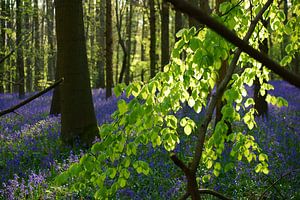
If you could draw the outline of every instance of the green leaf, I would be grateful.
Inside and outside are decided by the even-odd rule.
[[[192,132],[192,126],[189,124],[187,124],[184,128],[184,132],[186,135],[190,135]]]
[[[117,170],[114,168],[110,168],[106,171],[107,175],[108,176],[112,179],[116,176]]]
[[[255,168],[255,172],[257,173],[261,171],[262,167],[263,167],[261,163],[259,163]]]
[[[255,103],[253,98],[248,98],[245,103],[245,106],[246,108],[250,106],[250,105],[254,105]]]
[[[192,51],[196,52],[195,51],[200,47],[201,41],[199,38],[195,37],[193,37],[190,41],[190,45],[189,46],[192,50]]]
[[[114,92],[117,98],[118,97],[122,94],[122,93],[124,89],[126,86],[123,82],[122,84],[117,84],[114,88]]]
[[[268,156],[266,154],[260,153],[259,156],[259,161],[262,162],[266,160],[268,160]]]
[[[212,167],[213,163],[213,161],[212,160],[208,160],[207,163],[207,169],[210,169]]]
[[[214,169],[220,171],[221,169],[221,164],[218,162],[216,162],[214,166]]]
[[[205,174],[202,178],[202,180],[204,183],[209,182],[210,178],[211,180],[211,175],[207,174],[206,176]]]
[[[281,97],[277,97],[276,104],[279,108],[283,106],[287,106],[286,107],[288,106],[288,102],[283,98]]]
[[[128,106],[125,101],[125,100],[122,99],[118,101],[118,107],[120,114],[121,115],[125,114],[128,110]]]
[[[195,104],[195,101],[193,97],[191,96],[188,101],[188,105],[192,108]]]

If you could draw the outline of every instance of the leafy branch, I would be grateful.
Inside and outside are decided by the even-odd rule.
[[[200,9],[196,8],[190,4],[183,0],[166,0],[173,4],[177,9],[202,23],[233,44],[238,47],[244,52],[258,61],[288,82],[300,88],[300,79],[299,75],[297,75],[282,67],[281,65],[274,61],[264,53],[260,52],[252,47],[245,41],[239,38],[235,33],[213,18]]]

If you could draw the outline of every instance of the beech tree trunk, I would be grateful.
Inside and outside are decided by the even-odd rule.
[[[149,0],[150,14],[150,77],[152,78],[155,76],[156,72],[156,36],[156,27],[155,10],[155,0]]]
[[[108,98],[113,95],[112,94],[113,75],[112,65],[113,51],[112,47],[113,43],[112,36],[112,9],[111,2],[110,0],[106,0],[106,57],[106,98]]]
[[[34,89],[37,90],[41,90],[40,83],[41,80],[43,80],[43,69],[42,71],[43,66],[42,66],[40,50],[41,50],[40,38],[39,13],[38,0],[35,0],[33,1],[34,5],[34,14],[33,18],[34,28],[34,52],[35,50],[34,59],[34,73],[35,71],[34,79]]]
[[[64,143],[74,145],[78,138],[80,142],[83,146],[91,145],[96,136],[98,136],[98,130],[97,123],[93,106],[89,75],[88,65],[87,60],[86,45],[84,33],[83,13],[82,0],[56,0],[55,4],[56,12],[56,24],[57,46],[57,63],[60,75],[65,79],[61,87],[60,99],[61,105],[61,138]]]
[[[5,21],[4,19],[0,19],[1,36],[0,41],[0,59],[2,59],[5,55],[5,45],[6,35],[5,30],[6,26],[5,25]],[[3,63],[0,63],[0,93],[4,93],[4,83],[3,79],[5,78],[5,62],[1,62]],[[2,0],[1,3],[1,16],[6,16],[6,11],[5,13],[6,8],[5,1]]]
[[[25,89],[24,84],[25,86],[24,77],[24,69],[23,50],[21,44],[17,49],[17,61],[16,59],[17,64],[18,78],[17,78],[19,98],[21,99],[25,97]],[[18,44],[19,45],[22,39],[22,5],[21,0],[16,0],[16,44]]]
[[[162,2],[161,21],[161,71],[163,71],[164,66],[168,64],[169,60],[169,21],[169,5],[167,2],[163,1]]]
[[[97,88],[105,88],[105,75],[104,71],[105,65],[105,21],[105,4],[106,4],[105,0],[101,0],[100,2],[97,2],[96,10],[96,14],[98,14],[99,19],[98,17],[99,26],[96,30],[96,39],[98,47],[97,54],[97,61],[98,77],[96,85]]]
[[[55,79],[55,58],[54,39],[54,32],[53,34],[54,26],[54,6],[52,0],[48,0],[46,1],[47,13],[47,35],[49,48],[48,55],[48,66],[47,80],[50,81],[54,81]]]

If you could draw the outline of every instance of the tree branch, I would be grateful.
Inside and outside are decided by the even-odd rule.
[[[291,170],[283,174],[274,182],[266,189],[265,190],[260,197],[259,200],[262,199],[263,199],[263,198],[268,190],[274,186],[276,184],[282,179],[287,176],[293,172],[299,172],[300,170],[300,169],[293,169],[295,170]]]
[[[222,200],[231,200],[231,199],[227,197],[222,194],[210,189],[199,189],[199,193],[202,194],[209,194],[214,196]]]
[[[280,65],[274,61],[265,54],[259,51],[248,45],[246,41],[241,40],[235,33],[216,20],[211,17],[203,11],[194,7],[190,4],[183,0],[164,0],[173,4],[177,9],[202,23],[233,44],[238,47],[244,52],[258,61],[288,82],[300,88],[300,77],[297,75],[285,69]]]
[[[29,103],[35,99],[36,99],[42,95],[46,93],[52,89],[56,87],[61,83],[63,82],[63,78],[61,78],[61,79],[57,81],[52,85],[42,91],[23,101],[16,105],[11,107],[11,108],[4,110],[0,112],[0,117],[9,113],[14,112],[15,112],[15,110]]]
[[[205,115],[205,117],[200,127],[199,134],[199,139],[198,139],[194,155],[194,158],[191,167],[192,172],[196,173],[197,167],[198,167],[202,156],[202,152],[204,147],[204,143],[206,135],[208,125],[212,118],[212,115],[216,105],[217,101],[223,94],[227,86],[236,67],[239,57],[242,51],[239,47],[235,52],[234,56],[232,60],[224,78],[221,82],[216,92],[212,97]],[[268,1],[259,12],[251,23],[246,35],[243,40],[246,42],[249,40],[259,20],[263,14],[271,4],[274,0],[268,0]]]

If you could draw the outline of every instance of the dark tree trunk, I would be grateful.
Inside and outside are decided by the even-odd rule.
[[[26,90],[27,92],[31,92],[33,88],[32,64],[32,52],[31,48],[33,43],[33,39],[31,39],[31,41],[25,43],[25,50],[26,56],[25,60],[26,68]],[[25,12],[24,20],[25,22],[25,29],[28,33],[30,32],[32,28],[30,19],[30,15],[29,12]],[[24,2],[26,11],[27,10],[31,10],[32,9],[31,0]]]
[[[264,96],[261,95],[259,91],[260,91],[261,85],[257,76],[254,82],[254,97],[255,105],[254,107],[257,111],[257,115],[260,116],[266,116],[267,118],[268,112],[268,105],[265,99],[266,99],[267,91]],[[260,51],[266,54],[268,54],[268,40],[266,39],[265,38],[263,42],[260,42],[259,47]]]
[[[152,78],[155,76],[156,72],[156,36],[156,27],[155,10],[155,0],[149,0],[150,14],[150,77]]]
[[[98,129],[93,104],[90,83],[86,49],[86,45],[84,33],[83,9],[81,0],[56,0],[55,4],[56,12],[56,24],[57,46],[57,65],[59,70],[59,74],[65,79],[61,87],[60,99],[61,105],[61,122],[62,126],[61,131],[61,138],[64,143],[74,145],[78,138],[83,146],[91,145],[96,136],[98,136]]]
[[[179,30],[183,28],[183,24],[182,13],[180,11],[176,10],[175,13],[175,41],[178,41],[178,38],[176,38],[176,34]]]
[[[17,60],[16,58],[18,75],[17,82],[19,87],[19,91],[18,91],[20,100],[21,99],[24,98],[25,94],[25,89],[24,84],[25,86],[24,77],[24,69],[23,50],[21,44],[17,49]],[[16,44],[20,45],[22,38],[22,7],[21,0],[16,0]]]
[[[167,2],[163,1],[162,2],[161,21],[161,71],[163,71],[164,66],[168,64],[169,60],[169,21],[169,5]]]
[[[112,94],[113,73],[112,66],[113,51],[112,28],[112,10],[111,1],[107,0],[106,1],[106,57],[106,98],[109,98]]]
[[[96,87],[99,88],[105,88],[105,75],[104,71],[105,65],[105,4],[106,4],[105,0],[101,0],[100,3],[97,3],[96,12],[96,14],[99,14],[98,23],[99,21],[99,26],[96,31],[97,39],[96,37],[98,47],[97,62],[98,75],[98,79]]]
[[[53,115],[58,116],[56,115],[61,114],[61,107],[60,98],[61,84],[54,88],[54,89],[52,97],[50,111],[50,115]],[[61,75],[60,77],[59,72],[60,70],[58,69],[58,65],[56,65],[55,76],[55,81],[57,81],[61,79]]]

